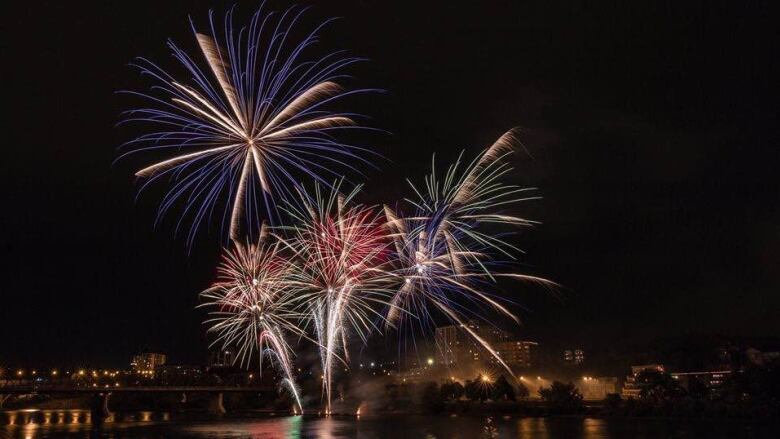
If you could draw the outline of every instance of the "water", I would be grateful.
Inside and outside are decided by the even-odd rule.
[[[199,419],[179,414],[172,416],[167,413],[141,412],[118,414],[98,428],[92,425],[89,412],[80,410],[21,410],[0,412],[0,439],[17,438],[29,439],[48,438],[97,438],[120,439],[183,438],[225,439],[240,438],[264,439],[281,438],[413,438],[436,439],[505,438],[585,439],[596,438],[780,438],[780,427],[776,425],[756,425],[742,422],[708,421],[680,421],[664,419],[605,419],[570,417],[538,418],[523,418],[515,416],[364,416],[360,417],[270,416],[249,418]]]

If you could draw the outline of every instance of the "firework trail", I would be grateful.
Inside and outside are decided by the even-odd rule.
[[[326,403],[326,414],[331,413],[331,405],[333,370],[337,361],[348,362],[347,337],[354,332],[364,343],[370,331],[378,328],[374,321],[382,316],[375,308],[388,304],[385,299],[390,293],[387,283],[387,276],[381,267],[387,258],[387,241],[382,225],[381,214],[373,208],[350,204],[359,187],[347,196],[340,195],[338,183],[327,197],[323,197],[320,186],[316,184],[314,196],[301,192],[302,206],[288,205],[287,211],[295,220],[295,226],[280,228],[289,230],[291,238],[286,242],[296,255],[290,285],[298,290],[297,299],[313,323],[323,369],[323,393]]]
[[[209,331],[217,335],[212,345],[221,344],[222,348],[237,346],[236,362],[248,368],[257,350],[259,362],[259,369],[262,373],[263,359],[267,358],[282,370],[283,381],[288,387],[302,413],[302,406],[293,377],[291,360],[292,348],[286,341],[285,334],[305,335],[298,325],[302,315],[293,309],[292,302],[295,291],[286,286],[291,267],[288,258],[281,253],[282,247],[278,242],[271,245],[265,243],[263,235],[259,244],[242,245],[235,242],[234,249],[227,251],[218,269],[218,281],[200,295],[206,301],[202,306],[212,307],[211,318],[205,322],[210,325]]]
[[[150,93],[127,92],[141,97],[149,103],[147,107],[125,112],[123,122],[142,122],[156,129],[123,145],[130,149],[119,158],[138,152],[155,153],[163,159],[140,170],[135,174],[145,180],[142,189],[157,180],[166,179],[172,183],[158,210],[158,220],[177,203],[184,205],[177,231],[185,217],[192,217],[188,238],[190,245],[201,222],[214,216],[216,205],[223,199],[228,199],[222,216],[223,231],[227,222],[230,238],[238,238],[242,226],[254,233],[259,226],[258,218],[266,217],[273,221],[276,214],[274,201],[294,195],[293,190],[302,175],[321,182],[341,176],[344,170],[355,170],[346,159],[357,159],[366,149],[336,141],[331,134],[336,130],[356,127],[354,114],[326,110],[329,104],[346,96],[370,90],[345,90],[337,82],[345,77],[340,71],[361,59],[344,56],[341,50],[319,58],[307,59],[304,55],[318,40],[318,33],[327,22],[316,27],[299,42],[291,42],[305,9],[292,7],[280,13],[256,11],[247,27],[234,28],[232,10],[227,13],[221,26],[210,16],[208,33],[192,28],[200,52],[194,58],[170,41],[167,45],[186,71],[179,78],[146,59],[140,58],[134,65],[155,82]]]
[[[386,320],[388,324],[396,323],[407,315],[414,316],[423,324],[431,319],[431,306],[465,331],[511,373],[511,370],[490,345],[467,325],[466,313],[476,314],[472,305],[485,304],[518,322],[517,317],[500,302],[481,290],[481,286],[494,281],[499,276],[534,282],[549,287],[556,285],[552,282],[538,277],[514,273],[496,273],[489,269],[495,253],[514,259],[512,252],[520,250],[508,242],[479,230],[479,225],[488,224],[527,226],[535,223],[519,217],[498,213],[504,206],[538,198],[530,194],[535,189],[503,184],[500,179],[513,169],[505,160],[518,142],[513,130],[504,134],[475,160],[463,168],[461,155],[456,163],[448,168],[441,182],[437,177],[434,164],[431,174],[426,177],[424,191],[409,183],[418,198],[405,200],[417,211],[414,216],[402,218],[392,209],[385,206],[385,216],[395,250],[395,276],[402,282],[389,303]]]

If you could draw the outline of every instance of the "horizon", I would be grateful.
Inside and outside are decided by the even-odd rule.
[[[340,1],[316,5],[303,17],[307,26],[338,15],[322,36],[322,45],[370,58],[350,70],[352,85],[381,88],[387,92],[353,100],[358,111],[372,117],[371,126],[393,134],[370,136],[370,145],[386,159],[373,161],[380,170],[362,169],[368,176],[360,200],[368,204],[392,203],[410,194],[405,178],[421,183],[436,153],[437,165],[450,162],[464,149],[469,160],[511,127],[522,127],[521,141],[530,154],[515,153],[510,182],[538,188],[543,199],[517,205],[511,212],[543,224],[519,232],[512,242],[527,252],[517,261],[524,273],[541,275],[560,284],[560,300],[538,286],[501,283],[501,297],[510,298],[522,325],[489,316],[501,328],[553,346],[564,344],[623,348],[687,334],[722,334],[727,337],[776,337],[780,332],[780,275],[775,268],[780,252],[777,164],[780,156],[774,144],[780,137],[773,88],[778,60],[768,55],[777,44],[771,21],[761,10],[720,5],[705,15],[694,6],[625,5],[609,6],[490,4],[474,10],[443,4],[423,4],[411,10],[402,4]],[[0,364],[44,364],[59,361],[123,364],[143,346],[154,346],[189,363],[207,356],[209,342],[197,294],[214,282],[221,248],[216,230],[200,234],[191,250],[175,232],[178,211],[154,227],[160,188],[136,195],[135,165],[152,163],[148,157],[115,163],[118,146],[140,134],[141,128],[116,127],[120,112],[132,108],[135,102],[114,92],[143,89],[148,83],[126,64],[141,55],[180,73],[165,44],[168,38],[187,48],[194,43],[187,16],[203,25],[209,8],[225,10],[223,2],[180,2],[162,10],[153,2],[88,7],[41,1],[19,6],[9,27],[21,42],[5,46],[16,67],[5,70],[13,116],[5,163],[10,184],[3,193],[4,296],[0,314]],[[402,340],[374,335],[362,354],[397,353]],[[238,9],[245,14],[253,8],[243,3]],[[272,1],[274,10],[287,5]]]

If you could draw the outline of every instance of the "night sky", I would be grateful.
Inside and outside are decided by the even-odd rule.
[[[462,149],[473,155],[511,127],[520,125],[529,154],[516,155],[514,182],[539,187],[544,199],[519,206],[515,212],[544,223],[517,236],[516,242],[528,252],[521,259],[526,272],[545,276],[564,285],[560,301],[538,288],[507,284],[505,294],[517,300],[524,325],[513,330],[542,343],[605,346],[685,334],[780,335],[780,245],[778,80],[777,25],[764,2],[638,2],[515,1],[471,2],[459,7],[454,2],[316,1],[305,22],[310,25],[332,16],[343,17],[323,32],[323,48],[343,48],[371,60],[349,71],[357,77],[350,85],[380,87],[388,93],[351,100],[357,110],[373,117],[371,124],[392,134],[371,136],[372,146],[387,158],[368,174],[363,202],[391,202],[409,193],[403,178],[420,181],[429,167],[432,152],[449,161]],[[212,281],[220,250],[216,232],[201,234],[190,252],[173,230],[173,220],[153,228],[158,192],[145,193],[136,201],[135,161],[113,163],[117,146],[144,131],[115,126],[121,112],[137,103],[116,90],[143,90],[148,84],[127,63],[142,55],[173,71],[180,71],[164,44],[168,37],[191,48],[188,14],[202,24],[210,7],[223,11],[231,2],[95,2],[88,8],[73,2],[28,2],[5,11],[3,49],[4,156],[0,161],[3,181],[0,241],[3,257],[0,296],[0,364],[56,365],[61,363],[124,366],[138,349],[162,349],[175,362],[205,362],[207,342],[196,295]],[[258,2],[240,1],[241,12],[252,12]],[[274,10],[289,4],[274,1]]]

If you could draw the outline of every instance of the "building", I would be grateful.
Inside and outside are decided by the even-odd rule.
[[[491,325],[480,325],[472,320],[468,322],[468,327],[484,340],[492,344],[497,342],[508,341],[511,339],[510,334]]]
[[[498,364],[497,356],[509,366],[514,369],[522,369],[536,366],[536,349],[538,345],[536,342],[513,339],[510,334],[491,325],[480,325],[474,321],[470,321],[465,325],[452,325],[436,328],[435,337],[439,363],[449,367],[471,368],[473,366],[480,366]],[[491,353],[481,344],[477,342],[469,332],[473,333],[490,345],[496,351]]]
[[[537,366],[536,361],[536,351],[538,343],[530,341],[523,341],[518,340],[514,341],[501,341],[491,344],[496,349],[496,353],[512,370],[530,368]],[[494,363],[498,362],[496,358],[491,356],[490,361]]]
[[[131,367],[133,371],[138,373],[142,372],[151,373],[158,367],[165,365],[168,357],[164,354],[147,352],[149,353],[141,353],[134,356],[131,363]]]
[[[459,332],[457,327],[451,324],[450,326],[438,327],[435,332],[435,342],[438,355],[439,363],[448,366],[457,363],[456,353],[459,349]]]
[[[617,377],[594,377],[586,376],[579,380],[575,384],[585,400],[603,400],[610,394],[620,393],[618,391],[619,386]]]
[[[479,360],[479,354],[468,337],[468,335],[459,325],[450,325],[436,328],[435,335],[435,339],[438,363],[447,366],[451,366],[467,364]]]
[[[216,351],[212,351],[209,355],[208,367],[229,367],[234,365],[235,359],[235,355],[233,351],[227,350],[218,350]]]
[[[642,390],[636,381],[637,376],[641,373],[647,371],[657,371],[663,373],[665,370],[663,365],[659,364],[649,364],[645,365],[631,366],[631,375],[627,376],[621,394],[624,399],[638,399]]]
[[[693,381],[697,381],[710,389],[716,389],[720,388],[725,380],[732,372],[731,370],[720,370],[718,371],[683,372],[675,372],[671,373],[672,377],[679,382],[682,387],[688,390],[690,385]]]
[[[585,355],[584,350],[580,349],[566,349],[563,353],[563,359],[564,363],[568,366],[577,366],[582,364],[585,359]]]

